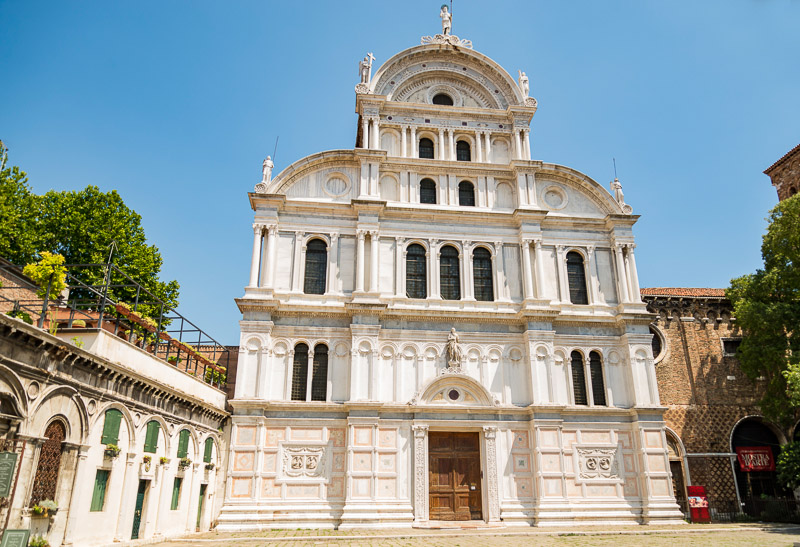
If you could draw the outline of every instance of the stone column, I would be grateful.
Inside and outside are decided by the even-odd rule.
[[[258,283],[258,275],[260,259],[261,244],[261,240],[263,228],[263,225],[256,223],[253,226],[254,236],[252,254],[250,276],[248,287],[257,287]]]
[[[262,269],[266,271],[263,285],[267,288],[274,288],[275,258],[277,251],[277,225],[272,224],[267,227],[268,233],[267,239],[266,264],[262,266]]]
[[[315,348],[310,346],[307,356],[307,373],[306,392],[305,401],[311,401],[313,373],[313,364],[314,354]]]
[[[395,297],[400,298],[404,296],[403,285],[404,276],[403,275],[403,266],[405,262],[405,255],[406,253],[403,248],[404,238],[399,237],[395,237]]]
[[[472,262],[471,258],[472,252],[472,242],[468,241],[464,241],[462,244],[462,250],[461,254],[462,262],[462,296],[462,300],[474,300],[474,284],[472,280]]]
[[[414,440],[414,523],[421,523],[427,522],[429,517],[428,508],[428,425],[412,425]]]
[[[339,291],[337,282],[338,272],[338,233],[335,232],[330,234],[330,243],[328,251],[328,270],[326,288],[326,294],[338,294]]]
[[[523,133],[524,133],[524,155],[525,153],[524,159],[531,160],[531,156],[530,133],[530,129],[525,129]]]
[[[536,283],[536,298],[542,299],[545,297],[544,292],[544,274],[542,250],[542,239],[534,239],[535,253]]]
[[[486,162],[488,163],[493,161],[492,151],[491,146],[491,136],[489,131],[485,131],[484,135],[486,142],[485,150],[486,158]]]
[[[93,484],[93,480],[90,474],[95,469],[90,469],[87,463],[88,453],[90,446],[86,445],[79,445],[75,447],[78,451],[76,455],[76,466],[69,503],[67,510],[67,522],[65,528],[63,545],[73,545],[74,537],[78,529],[81,525],[80,518],[83,512],[79,510],[84,504],[86,493],[92,490],[83,486],[87,484]]]
[[[513,133],[514,131],[514,136],[515,158],[518,159],[523,159],[522,147],[520,137],[520,130],[514,127]]]
[[[630,268],[628,272],[630,279],[631,292],[630,296],[630,300],[637,303],[641,302],[640,289],[638,279],[638,274],[634,254],[635,244],[630,244],[627,246],[628,264]]]
[[[411,152],[408,157],[414,158],[418,158],[418,147],[416,135],[416,127],[411,125]]]
[[[506,300],[505,287],[505,277],[503,251],[503,241],[498,241],[494,243],[495,255],[493,262],[495,277],[495,300],[502,301]]]
[[[362,119],[362,148],[366,149],[370,149],[369,130],[369,122],[370,124],[369,118],[364,116]]]
[[[364,250],[366,231],[364,230],[357,230],[357,253],[356,276],[356,292],[364,292],[364,262],[365,248]]]
[[[586,265],[589,299],[589,303],[594,305],[599,303],[596,269],[596,261],[594,252],[595,248],[591,245],[586,247],[588,258]]]
[[[522,251],[523,272],[524,280],[524,299],[534,298],[533,289],[533,284],[531,271],[530,248],[530,244],[531,240],[527,239],[523,239],[520,244]]]
[[[563,303],[570,303],[569,290],[566,275],[565,252],[566,247],[563,245],[559,245],[556,247],[557,253],[557,270],[560,292],[560,301]]]
[[[128,452],[126,455],[126,461],[121,498],[114,541],[129,541],[131,532],[132,522],[133,508],[131,503],[135,501],[135,496],[131,493],[136,491],[138,484],[138,462],[136,453]]]
[[[370,292],[375,293],[379,293],[378,279],[379,251],[379,238],[377,229],[370,231],[371,249],[370,284]]]
[[[292,400],[292,392],[291,394],[294,365],[294,349],[290,348],[286,355],[284,362],[285,371],[284,378],[284,400],[288,401]]]
[[[302,240],[304,236],[304,232],[300,231],[296,231],[295,234],[293,263],[292,274],[292,292],[302,292],[302,288],[303,272],[300,271],[302,260],[302,254],[304,251],[304,246]]]
[[[449,139],[449,160],[454,161],[457,159],[455,149],[455,141],[454,132],[451,128],[449,131],[448,129]]]
[[[401,157],[408,157],[407,152],[407,136],[408,126],[401,126]]]
[[[484,162],[483,154],[482,139],[482,133],[478,132],[476,135],[476,162]]]
[[[438,160],[442,160],[446,159],[445,156],[445,144],[444,129],[440,127],[439,132],[439,155]]]
[[[372,118],[372,126],[371,137],[372,143],[371,148],[376,150],[380,149],[380,138],[379,121],[379,117]]]
[[[485,444],[486,464],[485,483],[487,490],[487,494],[489,523],[496,523],[500,522],[499,489],[498,476],[497,448],[496,445],[497,427],[491,426],[483,426]]]
[[[619,302],[622,303],[628,302],[627,280],[622,249],[624,245],[615,243],[614,246],[616,262],[618,286],[619,290]]]

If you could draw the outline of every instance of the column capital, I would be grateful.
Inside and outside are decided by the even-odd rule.
[[[277,232],[277,224],[269,224],[268,226],[267,224],[268,235],[275,235]]]
[[[360,230],[356,230],[356,232],[357,238],[361,241],[363,241],[364,240],[367,233],[367,230],[359,229]]]
[[[531,238],[520,238],[519,243],[522,246],[530,246],[531,243],[535,241]]]
[[[252,228],[253,226],[254,234],[259,236],[265,227],[265,225],[261,223],[253,223]]]
[[[490,439],[495,439],[498,428],[495,426],[484,426],[483,429],[484,434],[485,438]]]
[[[558,253],[562,253],[566,250],[566,246],[564,245],[557,245],[557,251]]]
[[[412,425],[412,429],[414,433],[415,438],[422,438],[427,436],[429,427],[428,425],[416,424],[418,425]]]
[[[586,248],[587,254],[588,254],[590,258],[594,252],[595,248],[595,246],[593,245],[587,245]]]
[[[542,245],[542,238],[534,238],[533,240],[535,247],[535,248],[540,249]]]
[[[405,242],[405,238],[400,236],[395,236],[395,240],[397,244],[401,244]]]
[[[331,232],[329,235],[331,242],[333,242],[337,240],[339,236],[339,233],[337,232]]]
[[[493,244],[495,248],[495,250],[498,254],[502,249],[504,244],[503,241],[495,241]]]
[[[370,237],[375,238],[379,236],[379,231],[377,230],[369,230],[369,233]]]
[[[628,243],[627,245],[626,243],[626,247],[631,253],[636,248],[636,244],[634,243]]]

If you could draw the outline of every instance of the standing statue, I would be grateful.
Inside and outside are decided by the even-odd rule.
[[[448,367],[455,368],[460,368],[463,358],[463,352],[459,344],[459,337],[454,327],[452,328],[448,337],[446,349],[448,357]]]
[[[267,156],[262,165],[262,175],[263,173],[262,182],[263,184],[267,184],[270,182],[272,174],[272,170],[274,166],[270,156]]]
[[[615,199],[621,206],[625,205],[623,192],[621,183],[616,177],[613,182],[610,183],[610,187],[614,195]]]
[[[518,70],[519,75],[518,82],[524,98],[528,98],[530,89],[529,88],[529,79],[524,71]]]
[[[440,16],[442,20],[442,30],[443,35],[449,35],[451,31],[452,19],[451,14],[449,13],[447,5],[443,4],[441,7]]]
[[[368,53],[363,60],[359,62],[360,83],[363,84],[368,84],[371,78],[371,74],[372,62],[375,58],[372,53]]]

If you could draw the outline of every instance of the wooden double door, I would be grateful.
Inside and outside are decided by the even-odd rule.
[[[428,441],[429,457],[429,503],[431,520],[482,520],[481,468],[479,433],[439,432],[430,432]]]

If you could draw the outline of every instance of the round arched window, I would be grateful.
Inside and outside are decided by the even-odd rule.
[[[438,105],[453,106],[454,102],[452,98],[448,95],[443,93],[439,93],[434,96],[432,100],[433,104]]]
[[[651,344],[654,361],[662,357],[662,353],[664,350],[664,343],[662,335],[658,328],[651,325],[649,330],[653,336]]]

